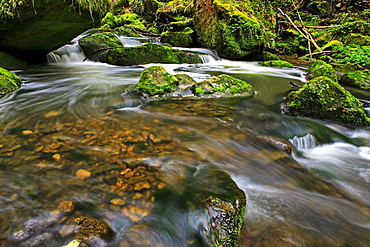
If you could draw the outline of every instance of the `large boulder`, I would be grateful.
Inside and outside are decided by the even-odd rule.
[[[17,13],[13,19],[0,19],[0,50],[8,53],[22,60],[32,63],[40,63],[44,62],[47,53],[64,45],[81,33],[99,23],[99,19],[95,14],[91,15],[89,11],[81,9],[74,0],[58,0],[45,2],[44,0],[34,0],[32,1],[21,1],[25,4],[17,7]]]
[[[0,97],[1,97],[10,92],[17,90],[21,85],[21,80],[19,77],[5,69],[0,67]]]
[[[209,1],[203,0],[195,0],[194,11],[194,29],[196,36],[196,43],[200,46],[217,50],[220,56],[232,59],[246,59],[262,50],[262,48],[272,45],[272,35],[274,28],[274,12],[269,2],[262,0],[234,0],[230,1],[222,0],[213,0]]]
[[[99,61],[115,65],[126,66],[138,65],[142,64],[155,63],[183,64],[187,63],[191,64],[202,63],[201,58],[196,54],[189,52],[182,51],[165,46],[157,44],[148,43],[148,44],[142,46],[130,47],[119,48],[106,50],[99,57]]]
[[[346,124],[362,126],[366,126],[370,125],[370,119],[367,115],[362,105],[357,98],[354,97],[350,92],[346,90],[336,82],[325,76],[321,76],[313,79],[304,84],[303,87],[296,91],[292,92],[287,96],[284,108],[284,113],[295,116],[304,116],[327,120],[335,121]]]

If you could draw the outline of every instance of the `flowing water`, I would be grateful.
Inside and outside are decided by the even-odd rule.
[[[63,202],[74,201],[75,211],[101,219],[109,224],[114,233],[107,242],[109,246],[130,246],[121,243],[129,243],[134,246],[209,246],[204,236],[207,217],[204,211],[190,206],[179,206],[176,200],[191,200],[193,193],[209,189],[216,194],[223,190],[222,185],[209,179],[202,170],[215,167],[227,172],[247,196],[247,206],[239,246],[370,246],[370,129],[366,127],[354,127],[328,122],[282,115],[279,107],[290,89],[289,80],[301,84],[305,82],[303,68],[281,69],[262,67],[256,62],[240,62],[208,58],[204,64],[163,65],[169,73],[186,73],[198,81],[223,73],[248,81],[258,93],[251,98],[244,98],[147,102],[131,93],[143,69],[151,65],[123,67],[91,62],[79,62],[83,56],[77,46],[70,45],[75,54],[58,51],[51,64],[35,66],[25,71],[15,71],[23,80],[22,88],[0,99],[0,127],[2,132],[0,143],[0,244],[12,247],[12,239],[29,221],[41,222]],[[64,246],[72,239],[61,233],[56,224],[44,224],[42,228],[30,232],[25,238],[24,246],[44,246],[29,244],[36,243],[35,237],[52,236],[47,246]],[[278,137],[291,142],[295,147],[291,155],[263,141],[260,136]],[[169,186],[174,190],[164,199],[154,201],[155,189]],[[150,178],[141,183],[126,185],[124,179],[144,173]]]

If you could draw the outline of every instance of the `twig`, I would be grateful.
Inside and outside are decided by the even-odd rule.
[[[304,34],[295,24],[286,13],[285,13],[279,8],[278,8],[280,12],[281,12],[283,16],[285,16],[288,20],[299,33],[305,38],[309,41],[315,46],[317,50],[321,52],[322,50],[313,39],[311,35],[308,35],[310,36]]]
[[[339,51],[320,51],[322,52],[318,52],[310,53],[303,56],[306,57],[310,57],[315,55],[324,54],[326,53],[329,54],[337,53]]]
[[[297,84],[292,81],[288,82],[290,83],[291,87],[296,87],[300,88],[303,87]]]

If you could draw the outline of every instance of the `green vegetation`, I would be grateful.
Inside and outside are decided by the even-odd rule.
[[[19,88],[21,84],[21,80],[19,77],[5,69],[0,67],[0,97],[10,92],[14,91]]]
[[[361,126],[365,125],[366,126],[370,125],[370,119],[367,115],[361,103],[351,94],[336,82],[325,76],[321,76],[313,79],[303,85],[303,87],[296,91],[292,92],[287,96],[285,113],[295,116],[304,116],[341,122],[341,123]]]
[[[370,71],[368,70],[364,71],[355,71],[349,72],[343,75],[340,79],[340,84],[355,87],[365,89],[370,89]]]
[[[308,73],[308,77],[311,78],[322,76],[325,76],[335,81],[337,81],[337,76],[336,72],[332,66],[321,60],[314,60],[310,65],[307,72]]]
[[[168,63],[172,64],[193,63],[191,64],[201,63],[200,57],[196,54],[178,50],[168,47],[161,45],[149,43],[143,46],[130,47],[111,49],[104,52],[99,58],[101,62],[105,62],[110,64],[119,65],[128,65],[128,66],[140,64],[157,63]]]
[[[178,81],[176,77],[166,71],[163,67],[159,66],[153,66],[143,70],[138,83],[134,89],[135,92],[141,95],[145,96],[162,95],[166,93],[170,93],[174,91],[176,85],[177,85]]]
[[[239,96],[250,96],[254,94],[253,88],[249,83],[225,74],[223,74],[218,76],[196,83],[191,87],[191,89],[194,95],[199,96],[207,97],[207,95],[212,95],[213,98],[219,96],[223,97],[228,96],[228,97]]]
[[[22,7],[32,8],[37,15],[37,9],[35,6],[35,0],[0,0],[0,19],[7,19],[16,17],[19,14],[18,9]],[[111,8],[112,2],[111,0],[74,0],[71,4],[76,4],[82,8],[89,10],[90,14],[95,13],[105,14]]]
[[[292,68],[293,66],[292,64],[286,61],[278,60],[269,60],[271,61],[266,61],[261,64],[264,66],[272,67],[283,68]]]

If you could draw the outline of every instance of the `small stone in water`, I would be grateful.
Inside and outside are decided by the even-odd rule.
[[[78,178],[83,179],[87,178],[91,176],[91,172],[88,171],[83,169],[79,169],[76,173],[76,177]]]
[[[117,199],[113,199],[109,202],[114,205],[118,205],[121,206],[125,204],[125,203],[122,199],[116,198]]]
[[[61,112],[53,110],[54,111],[51,111],[44,115],[46,116],[43,117],[48,118],[53,118],[58,116],[62,113]]]
[[[51,157],[57,161],[59,161],[61,158],[60,154],[55,154]]]
[[[57,206],[58,211],[65,213],[69,213],[74,211],[75,207],[73,202],[71,201],[63,201],[65,202],[61,202],[58,206],[58,208]]]
[[[26,135],[29,135],[33,133],[31,130],[24,130],[23,129],[22,134]]]

